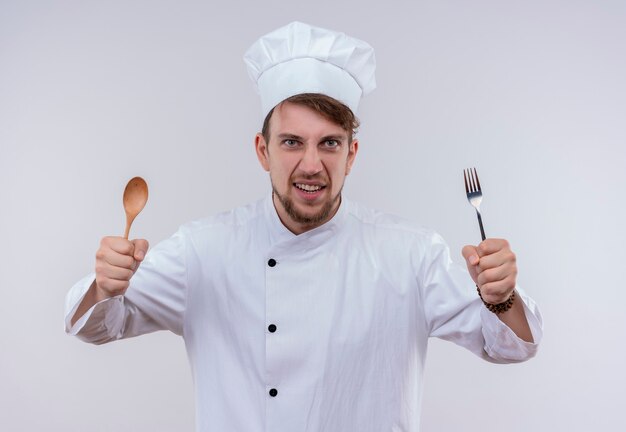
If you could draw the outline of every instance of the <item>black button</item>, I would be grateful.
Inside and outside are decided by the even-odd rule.
[[[277,392],[278,393],[276,389],[274,388],[273,388],[269,390],[269,394],[272,398],[273,397],[277,396]]]
[[[276,330],[277,329],[276,325],[272,324],[271,323],[268,327],[269,332],[274,333]]]
[[[276,260],[272,258],[273,259],[269,259],[268,264],[270,267],[274,267],[277,263]]]

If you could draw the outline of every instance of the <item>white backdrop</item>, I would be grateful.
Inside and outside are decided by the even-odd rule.
[[[379,88],[361,103],[360,152],[345,191],[350,198],[434,228],[446,238],[459,261],[461,245],[480,240],[475,216],[463,193],[462,168],[477,166],[484,191],[483,216],[488,236],[509,238],[519,258],[520,284],[539,302],[545,319],[545,339],[536,359],[520,365],[492,365],[453,345],[433,339],[427,363],[422,431],[626,431],[623,414],[625,381],[623,337],[626,327],[624,198],[626,186],[626,2],[569,0],[365,2],[361,0],[300,2],[257,1],[220,3],[205,1],[1,1],[0,6],[0,320],[0,430],[9,431],[192,431],[194,413],[190,372],[181,338],[163,332],[96,348],[63,335],[63,296],[74,282],[90,271],[101,235],[122,235],[125,221],[120,198],[126,181],[137,174],[148,180],[150,200],[131,233],[155,243],[172,234],[179,224],[258,199],[268,191],[268,181],[253,153],[253,136],[260,126],[259,104],[240,57],[257,37],[295,19],[338,30],[368,41],[377,51]]]

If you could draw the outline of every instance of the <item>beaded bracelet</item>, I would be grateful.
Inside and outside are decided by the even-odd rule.
[[[479,287],[476,285],[479,296],[488,310],[496,314],[499,314],[508,311],[512,307],[515,297],[515,291],[513,291],[509,298],[504,302],[497,304],[492,304],[485,302],[483,298]]]

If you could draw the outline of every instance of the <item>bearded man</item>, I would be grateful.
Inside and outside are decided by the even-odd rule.
[[[68,294],[66,322],[67,331],[90,343],[103,343],[159,330],[170,330],[184,338],[191,364],[196,393],[197,431],[373,431],[418,431],[423,377],[428,338],[437,337],[455,342],[487,360],[501,363],[525,361],[535,355],[541,334],[541,318],[534,302],[516,285],[516,259],[506,239],[489,239],[462,250],[468,269],[452,264],[446,243],[435,232],[344,199],[341,191],[358,153],[356,109],[362,95],[374,89],[374,52],[368,44],[343,34],[295,22],[260,38],[245,55],[250,74],[260,93],[265,119],[261,132],[255,136],[255,150],[261,166],[269,173],[272,193],[260,201],[217,216],[183,225],[178,232],[149,251],[147,241],[105,236],[96,255],[95,273],[80,281]],[[505,303],[508,307],[497,315],[486,306]]]

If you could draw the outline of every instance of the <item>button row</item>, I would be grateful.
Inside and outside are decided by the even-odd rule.
[[[267,263],[269,267],[275,267],[277,263],[276,259],[270,258]],[[269,390],[269,395],[272,397],[276,397],[278,393],[277,389],[273,388]],[[268,327],[268,331],[272,333],[274,333],[277,329],[276,325],[272,324],[271,323]]]

